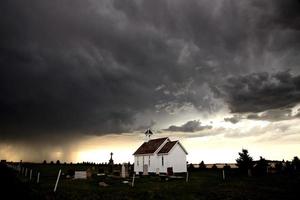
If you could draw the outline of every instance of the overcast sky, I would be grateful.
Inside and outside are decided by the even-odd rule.
[[[140,144],[144,130],[152,127],[156,137],[165,136],[182,140],[190,154],[189,161],[196,162],[206,159],[210,162],[222,160],[219,151],[225,152],[233,145],[225,160],[232,161],[236,157],[232,153],[242,148],[255,149],[255,146],[261,146],[257,155],[261,154],[273,159],[290,159],[292,155],[300,155],[300,148],[286,148],[299,145],[300,135],[300,0],[251,0],[247,1],[231,0],[159,0],[155,1],[137,0],[31,0],[27,1],[1,0],[0,5],[0,122],[0,156],[10,159],[41,160],[47,159],[82,160],[88,158],[74,155],[87,149],[100,149],[104,152],[117,151],[116,146],[121,145],[128,153],[118,160],[131,159],[131,155]],[[195,157],[200,152],[215,152],[213,160],[209,160],[207,155]],[[286,154],[274,154],[275,148],[279,143]],[[98,161],[109,159],[109,155],[104,158]],[[93,153],[88,159],[93,160]]]

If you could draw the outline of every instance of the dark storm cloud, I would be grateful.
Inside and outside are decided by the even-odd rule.
[[[258,114],[256,113],[249,114],[247,117],[247,119],[258,120],[265,120],[273,122],[287,120],[298,118],[300,115],[299,116],[299,111],[297,112],[293,115],[292,110],[288,108],[280,108],[278,109],[272,110],[268,110],[264,112]]]
[[[166,115],[175,115],[188,108],[193,108],[199,111],[211,113],[217,111],[222,106],[216,102],[207,85],[222,85],[223,77],[248,73],[258,70],[268,71],[289,68],[297,72],[299,65],[299,1],[294,0],[280,1],[257,0],[249,1],[216,0],[184,1],[179,0],[169,1],[99,0],[82,1],[78,0],[48,1],[33,0],[25,1],[3,0],[0,4],[0,25],[1,29],[0,48],[0,129],[2,138],[27,137],[31,135],[50,134],[59,135],[63,133],[90,134],[103,134],[129,132],[151,122],[136,124],[136,115],[141,115],[145,111],[159,112]],[[259,81],[268,83],[272,79],[279,81],[279,87],[270,85],[271,98],[275,100],[269,107],[263,104],[271,102],[258,94],[262,99],[249,102],[262,104],[252,107],[233,94],[233,89],[242,92],[242,88],[234,88],[238,85],[252,84],[251,76],[243,83],[248,76],[233,78],[225,88],[227,101],[234,112],[255,111],[271,108],[294,102],[298,99],[295,87],[299,87],[299,78],[295,76],[289,77],[294,81],[290,82],[283,77],[272,77],[258,73]],[[291,98],[279,97],[272,93],[272,88],[282,95],[291,95]],[[248,91],[240,97],[252,97]],[[258,86],[252,86],[263,92]],[[232,105],[238,102],[242,105]]]
[[[136,131],[146,131],[148,129],[152,129],[153,127],[157,122],[153,120],[151,120],[149,124],[143,125],[140,126],[136,128]]]
[[[217,93],[228,103],[230,110],[234,113],[259,112],[266,111],[263,115],[265,119],[274,118],[274,119],[279,118],[283,115],[289,114],[290,110],[272,111],[268,111],[267,110],[293,106],[300,102],[300,76],[294,76],[289,73],[291,72],[280,72],[275,74],[263,73],[257,73],[241,76],[237,76],[229,78],[225,84],[221,86],[221,88]]]
[[[224,121],[233,123],[234,124],[238,123],[242,118],[240,117],[242,116],[236,115],[235,115],[231,117],[224,118]]]
[[[262,112],[252,112],[242,113],[236,114],[231,117],[228,117],[224,118],[224,121],[229,122],[235,124],[245,119],[252,120],[262,120],[272,122],[277,122],[282,121],[295,119],[300,117],[300,109],[297,109],[297,104],[295,108],[289,108],[293,105],[289,105],[287,106],[281,107],[264,111]]]
[[[197,120],[192,120],[194,121],[189,121],[184,124],[180,126],[177,126],[173,125],[166,129],[164,129],[165,131],[182,132],[194,132],[201,131],[206,129],[210,129],[213,127],[209,125],[201,125],[201,122]]]

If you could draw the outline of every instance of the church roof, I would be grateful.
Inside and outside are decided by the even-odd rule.
[[[159,138],[150,140],[147,142],[145,142],[137,149],[133,155],[150,154],[154,154],[161,146],[163,147],[159,150],[158,154],[166,154],[170,152],[173,147],[177,144],[181,147],[186,154],[188,154],[184,147],[183,147],[179,141],[170,141],[168,137],[163,137],[165,138]],[[162,146],[162,145],[167,139],[167,142]]]
[[[166,136],[165,138],[161,138],[149,140],[148,142],[144,142],[136,151],[133,155],[142,154],[151,154],[155,152],[164,142],[164,141],[168,139]]]
[[[158,154],[167,153],[169,152],[178,141],[170,141],[168,142],[162,147],[158,153]]]

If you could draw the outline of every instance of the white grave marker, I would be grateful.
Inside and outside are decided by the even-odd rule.
[[[87,172],[85,171],[75,171],[74,179],[87,179]]]
[[[124,178],[128,177],[128,167],[126,163],[124,163],[122,164],[121,173],[121,177]]]

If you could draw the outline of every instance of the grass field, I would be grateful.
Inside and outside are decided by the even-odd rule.
[[[266,176],[260,176],[248,177],[240,175],[233,169],[227,172],[227,180],[222,180],[222,170],[206,170],[190,172],[189,181],[185,183],[186,178],[166,181],[162,181],[159,176],[136,177],[134,188],[129,184],[122,183],[123,179],[115,177],[99,177],[95,176],[86,180],[75,180],[62,177],[58,185],[56,194],[53,190],[58,170],[62,169],[62,173],[66,173],[68,169],[72,168],[78,170],[84,170],[91,166],[85,165],[55,165],[27,164],[34,172],[41,171],[40,183],[38,185],[35,180],[35,173],[33,173],[33,179],[31,182],[26,178],[16,172],[12,173],[19,183],[18,187],[23,187],[23,192],[32,199],[126,199],[279,199],[299,199],[300,195],[300,175],[296,173],[290,174],[273,174]],[[98,182],[105,182],[110,186],[104,187],[100,187]],[[131,178],[127,180],[131,183]]]

